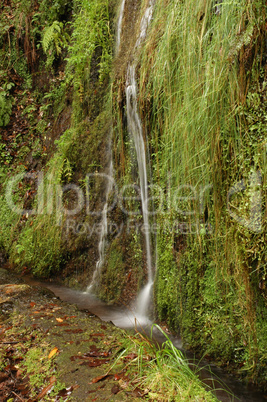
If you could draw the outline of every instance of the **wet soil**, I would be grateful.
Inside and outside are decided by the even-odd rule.
[[[124,331],[117,328],[111,323],[103,322],[88,311],[79,311],[74,305],[70,305],[61,301],[50,291],[39,287],[18,283],[18,279],[0,268],[0,305],[1,309],[0,320],[0,401],[67,400],[70,396],[72,401],[114,401],[139,400],[144,398],[142,390],[137,387],[133,373],[129,374],[126,369],[120,367],[119,372],[112,366],[123,346],[127,335]],[[29,356],[33,356],[32,364],[29,368]],[[36,370],[33,366],[36,350]]]

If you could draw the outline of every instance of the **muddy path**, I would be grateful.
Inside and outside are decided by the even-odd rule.
[[[103,323],[99,318],[87,311],[80,311],[73,305],[68,304],[60,300],[50,291],[42,288],[18,283],[16,278],[0,270],[0,303],[1,307],[0,326],[0,354],[1,358],[0,383],[0,401],[31,401],[40,400],[46,397],[54,401],[65,400],[70,396],[72,401],[124,401],[128,400],[135,401],[143,399],[144,393],[137,385],[134,378],[134,374],[130,375],[127,371],[127,361],[131,356],[125,359],[125,367],[110,369],[124,346],[127,336],[124,331],[107,322]]]
[[[25,281],[33,285],[41,285],[48,288],[61,299],[69,303],[73,303],[81,309],[88,309],[104,321],[110,321],[117,327],[128,330],[134,328],[150,337],[152,323],[147,317],[139,316],[133,308],[121,306],[108,305],[90,294],[63,286],[54,282],[41,282],[28,276],[24,276]],[[222,402],[258,402],[267,401],[267,397],[252,384],[246,384],[238,379],[232,374],[227,373],[224,369],[217,366],[210,361],[203,359],[199,356],[195,356],[192,352],[183,349],[181,337],[172,336],[169,332],[168,335],[175,346],[181,350],[191,364],[192,370],[196,366],[201,367],[200,377],[204,383],[213,388],[217,398]],[[153,330],[153,340],[160,345],[166,341],[164,335],[155,328]]]

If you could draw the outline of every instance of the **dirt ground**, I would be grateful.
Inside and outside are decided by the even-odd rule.
[[[62,401],[66,400],[77,401],[135,401],[145,398],[146,392],[139,388],[135,373],[127,368],[129,360],[137,357],[133,350],[128,350],[123,358],[117,358],[129,343],[129,335],[124,331],[117,328],[112,323],[105,323],[87,311],[80,311],[74,306],[63,302],[56,298],[53,293],[45,289],[24,284],[7,271],[0,269],[0,382],[0,401],[35,401],[39,400]],[[114,366],[115,361],[119,362]]]

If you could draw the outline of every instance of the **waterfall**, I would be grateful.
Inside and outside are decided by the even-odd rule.
[[[135,60],[128,65],[126,81],[126,96],[127,118],[127,122],[129,131],[132,135],[134,142],[137,156],[137,160],[140,179],[141,200],[143,217],[147,261],[148,279],[148,283],[140,293],[137,302],[137,312],[143,317],[146,313],[150,298],[150,292],[152,288],[153,282],[152,260],[151,253],[151,247],[149,226],[148,199],[148,187],[145,146],[141,120],[138,111],[137,93],[136,72],[136,62]],[[149,4],[141,20],[139,33],[134,50],[136,51],[146,37],[147,29],[151,21],[153,13],[153,2],[150,0]]]
[[[146,153],[141,120],[138,111],[136,73],[136,61],[129,64],[127,69],[126,86],[127,123],[129,131],[132,135],[134,141],[137,157],[137,161],[140,179],[141,202],[144,226],[144,230],[147,262],[148,278],[147,285],[143,288],[139,295],[137,303],[137,311],[141,316],[145,316],[150,298],[150,293],[153,283],[153,278],[150,235],[149,230],[148,195],[148,186],[146,160]],[[106,189],[105,202],[102,213],[101,230],[98,248],[99,256],[91,283],[86,290],[91,291],[97,285],[105,259],[105,250],[106,238],[108,231],[107,215],[108,209],[108,200],[114,181],[109,179],[113,177],[113,165],[111,151],[111,147],[112,139],[110,139],[110,160],[108,176],[109,176],[108,184]],[[153,2],[150,0],[149,4],[141,20],[139,34],[134,49],[136,51],[146,37],[147,29],[151,21],[153,12]],[[116,42],[116,53],[118,53],[120,45],[121,39],[122,22],[125,4],[125,0],[122,0],[118,20]]]
[[[108,232],[108,223],[107,219],[108,205],[108,201],[110,193],[112,189],[113,183],[113,171],[112,150],[111,152],[112,146],[112,134],[110,137],[109,149],[110,161],[108,171],[108,184],[106,189],[105,202],[102,212],[101,226],[101,230],[99,239],[98,248],[99,257],[97,262],[90,285],[87,288],[87,292],[91,292],[95,286],[99,283],[100,276],[105,259],[105,251],[106,239]],[[116,45],[116,54],[119,51],[121,35],[123,14],[124,12],[125,0],[122,0],[118,20],[117,26]]]
[[[137,109],[137,87],[135,77],[135,73],[136,65],[129,65],[127,73],[126,90],[127,119],[128,128],[133,137],[137,156],[137,160],[140,179],[141,201],[144,225],[144,229],[147,259],[148,281],[152,282],[152,273],[151,252],[150,241],[148,208],[147,204],[148,196],[148,184],[147,180],[146,157],[141,121]]]
[[[122,0],[121,7],[120,5],[120,9],[117,26],[116,43],[116,53],[120,52],[119,51],[121,39],[122,21],[123,17],[125,4],[125,0]]]
[[[94,287],[98,284],[101,272],[105,259],[105,251],[106,239],[108,232],[108,222],[107,218],[108,208],[108,204],[109,196],[112,190],[113,186],[113,166],[111,146],[112,144],[112,135],[110,135],[109,151],[110,159],[107,178],[108,178],[108,183],[106,188],[105,201],[101,216],[101,228],[99,240],[98,247],[99,258],[97,262],[90,285],[87,288],[87,292],[92,291]]]

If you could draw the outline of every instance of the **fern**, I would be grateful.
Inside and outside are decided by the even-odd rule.
[[[50,56],[53,51],[56,51],[57,56],[58,55],[62,52],[62,48],[64,48],[67,44],[68,35],[65,33],[63,29],[64,27],[62,22],[54,21],[52,25],[44,29],[43,37],[42,41],[42,45],[44,52],[46,55],[50,54]]]

